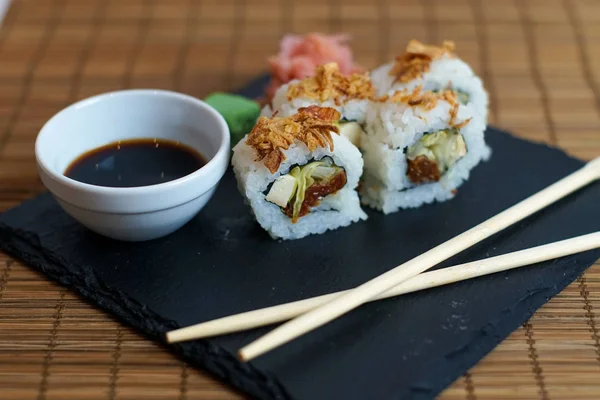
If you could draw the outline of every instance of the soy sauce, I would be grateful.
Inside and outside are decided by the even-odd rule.
[[[183,177],[194,172],[207,163],[199,152],[178,142],[162,139],[134,139],[115,142],[84,153],[72,162],[65,171],[64,175],[72,179],[89,184],[108,187],[134,187],[145,186],[163,183]]]

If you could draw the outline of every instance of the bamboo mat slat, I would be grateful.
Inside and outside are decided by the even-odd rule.
[[[151,87],[178,90],[201,98],[212,91],[236,88],[263,71],[266,57],[276,52],[281,35],[291,32],[349,32],[357,60],[370,68],[391,58],[412,38],[428,41],[456,40],[459,52],[484,80],[491,97],[491,123],[528,139],[556,145],[585,160],[600,155],[600,2],[592,0],[429,0],[420,2],[383,0],[371,3],[354,0],[14,0],[0,30],[0,212],[44,191],[35,168],[33,145],[39,129],[55,112],[75,101],[101,92],[132,87]],[[242,397],[196,369],[192,369],[151,342],[19,262],[0,253],[0,399],[236,399]],[[534,314],[532,318],[441,395],[439,399],[600,399],[600,263],[596,263],[580,278]]]

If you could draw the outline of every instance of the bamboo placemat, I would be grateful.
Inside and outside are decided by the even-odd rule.
[[[201,98],[212,91],[233,89],[264,70],[266,57],[276,51],[281,35],[290,32],[350,32],[354,38],[352,46],[359,61],[369,68],[396,55],[411,37],[435,43],[448,38],[456,41],[459,52],[483,78],[491,96],[491,123],[521,136],[559,146],[586,160],[600,154],[600,2],[589,0],[492,1],[474,0],[403,1],[381,0],[370,3],[359,0],[15,0],[0,29],[0,212],[44,190],[35,170],[33,143],[40,128],[54,113],[74,101],[100,92],[131,87],[172,88]],[[232,399],[241,397],[199,371],[188,368],[170,354],[26,266],[0,253],[0,399]],[[445,399],[600,399],[600,266],[598,262],[439,397]]]

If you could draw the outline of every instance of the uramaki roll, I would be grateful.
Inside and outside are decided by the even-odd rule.
[[[232,161],[239,189],[252,211],[257,221],[273,238],[296,239],[345,226],[368,217],[361,208],[356,189],[363,170],[363,159],[358,149],[346,138],[338,133],[340,114],[336,109],[314,106],[300,108],[297,113],[287,117],[261,117],[252,131],[234,147]]]
[[[418,86],[414,91],[403,90],[372,104],[366,116],[366,131],[361,139],[361,148],[365,164],[365,171],[361,194],[363,203],[387,213],[394,212],[402,208],[411,208],[435,201],[444,201],[453,197],[456,189],[469,177],[470,172],[479,162],[488,158],[491,152],[484,139],[485,124],[475,117],[473,109],[460,103],[455,92],[448,90],[439,92],[423,91]]]
[[[391,94],[402,89],[413,90],[420,85],[425,90],[437,91],[450,90],[455,91],[461,104],[473,108],[475,113],[474,118],[481,120],[482,124],[487,124],[488,112],[488,95],[481,80],[467,63],[456,55],[454,42],[444,41],[442,46],[428,45],[412,39],[403,53],[396,57],[396,59],[377,68],[371,72],[371,80],[379,95]]]
[[[364,121],[366,110],[375,94],[375,89],[370,80],[368,73],[359,73],[344,75],[340,72],[337,63],[331,62],[317,67],[313,76],[300,80],[295,80],[283,85],[276,91],[271,105],[263,108],[261,116],[289,116],[297,112],[299,108],[315,105],[333,108],[341,113],[340,129],[342,135],[348,137],[351,142],[358,146],[358,141],[360,137],[361,126]]]

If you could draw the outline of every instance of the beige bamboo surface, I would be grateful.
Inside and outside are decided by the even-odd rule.
[[[264,70],[266,57],[275,52],[282,34],[290,32],[350,32],[353,36],[353,48],[359,61],[370,68],[399,52],[411,37],[427,41],[456,40],[458,51],[484,79],[491,96],[491,123],[523,137],[559,146],[574,155],[587,159],[600,155],[600,2],[592,0],[489,1],[477,0],[397,1],[323,0],[15,0],[0,29],[0,212],[44,190],[35,170],[33,143],[42,124],[64,106],[92,94],[128,87],[172,88],[201,98],[212,91],[235,88]],[[203,373],[190,368],[164,350],[21,263],[0,253],[0,399],[226,399],[243,398]],[[600,266],[599,262],[546,305],[483,360],[441,394],[439,399],[600,399]]]

